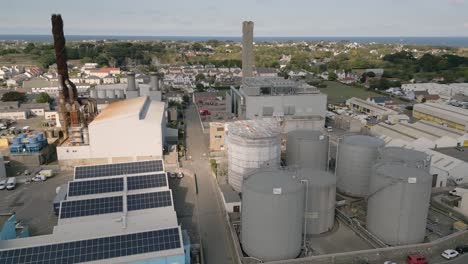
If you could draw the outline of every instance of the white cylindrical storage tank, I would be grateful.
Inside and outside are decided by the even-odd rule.
[[[110,99],[115,99],[115,90],[113,89],[107,89],[106,92],[106,97]]]
[[[97,90],[95,89],[90,89],[90,97],[93,98],[97,98]]]
[[[336,179],[335,175],[325,171],[307,168],[297,170],[300,180],[305,180],[308,187],[306,189],[307,203],[305,204],[306,234],[320,234],[328,231],[332,229],[334,225],[335,215],[336,193]]]
[[[338,150],[336,162],[337,189],[341,192],[350,195],[359,197],[363,197],[368,194],[369,184],[372,168],[378,156],[379,150],[384,145],[384,141],[378,138],[360,135],[353,135],[351,136],[345,136],[338,145]]]
[[[402,166],[401,164],[377,164],[373,169],[373,177],[371,178],[368,201],[366,226],[368,230],[387,244],[392,245],[406,245],[424,242],[424,240],[431,193],[432,182],[432,178],[428,172],[422,169]]]
[[[124,97],[124,90],[120,89],[116,89],[118,90],[115,90],[116,97],[120,99],[123,99]]]
[[[105,99],[106,97],[106,90],[104,89],[101,89],[97,90],[97,98],[101,99]]]
[[[401,147],[385,147],[380,150],[378,159],[376,163],[387,163],[400,164],[404,166],[417,168],[421,168],[429,172],[430,168],[431,157],[424,152],[405,148]]]
[[[296,130],[288,133],[286,140],[286,162],[288,166],[296,166],[304,168],[311,168],[323,170],[327,170],[328,160],[329,139],[328,136],[319,131],[307,130]]]
[[[237,192],[241,192],[243,178],[247,175],[254,169],[271,167],[276,168],[280,166],[281,152],[281,138],[280,129],[275,121],[265,120],[243,120],[230,123],[227,126],[226,133],[226,137],[228,152],[228,182]]]
[[[243,249],[248,255],[266,261],[283,260],[297,257],[300,253],[301,249],[304,213],[305,187],[297,178],[293,178],[291,172],[279,169],[262,169],[252,174],[245,179],[242,190],[241,241]]]

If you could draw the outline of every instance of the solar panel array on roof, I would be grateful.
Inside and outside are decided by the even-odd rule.
[[[75,179],[93,178],[98,177],[113,176],[117,176],[129,174],[133,174],[151,172],[159,172],[163,171],[163,167],[162,160],[152,160],[150,161],[145,161],[124,163],[108,164],[88,166],[80,166],[75,168]]]
[[[128,211],[148,209],[151,208],[156,208],[170,206],[172,205],[171,196],[170,191],[164,191],[160,192],[144,193],[139,194],[129,195],[127,197],[127,209]]]
[[[15,263],[33,264],[38,263],[77,263],[102,260],[161,251],[166,250],[179,248],[181,246],[178,227],[169,229],[145,232],[92,239],[86,240],[32,247],[27,248],[6,250],[0,251],[0,264]]]
[[[69,183],[68,196],[76,196],[96,194],[101,193],[118,192],[123,191],[124,185],[123,178],[110,178],[108,179],[102,179],[86,181],[74,181]]]
[[[164,173],[158,173],[160,174],[155,174],[139,176],[128,177],[127,180],[127,189],[130,190],[153,188],[167,186],[166,178],[166,174]]]
[[[80,200],[72,201],[64,201],[61,203],[60,216],[61,219],[87,216],[94,215],[114,213],[123,211],[123,196],[114,196],[112,197],[105,197],[101,198]]]

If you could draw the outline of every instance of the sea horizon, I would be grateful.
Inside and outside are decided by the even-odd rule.
[[[329,42],[345,41],[361,43],[380,43],[393,44],[416,45],[438,46],[461,47],[468,47],[468,36],[256,36],[253,41],[262,42],[273,42],[302,41],[331,41]],[[171,41],[203,41],[214,40],[239,42],[242,36],[165,36],[135,35],[65,35],[67,41],[88,41],[107,40],[134,41],[138,40],[145,41],[158,40]],[[53,42],[52,35],[30,34],[0,34],[0,41],[17,41],[40,42]]]

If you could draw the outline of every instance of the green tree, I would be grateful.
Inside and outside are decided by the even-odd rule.
[[[24,49],[24,51],[23,49],[24,53],[30,53],[33,49],[34,51],[35,47],[34,43],[28,43]]]
[[[206,79],[205,75],[201,73],[200,73],[196,75],[195,78],[196,82],[198,82]]]
[[[206,90],[205,86],[199,83],[195,86],[197,87],[195,88],[197,92],[202,92]]]
[[[37,96],[36,101],[38,103],[49,103],[51,102],[51,98],[48,93],[43,92],[41,93]]]
[[[25,102],[27,99],[27,97],[25,93],[24,93],[13,91],[9,92],[8,92],[4,94],[3,94],[0,100],[4,102],[11,101],[16,101]]]
[[[328,79],[328,80],[332,81],[336,81],[338,78],[337,74],[334,72],[329,72]]]
[[[186,94],[184,94],[182,98],[184,103],[189,103],[190,99],[190,97]]]

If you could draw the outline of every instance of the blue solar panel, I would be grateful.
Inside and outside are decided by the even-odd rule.
[[[145,232],[92,239],[32,247],[19,249],[0,250],[0,264],[19,263],[29,264],[50,263],[77,263],[95,261],[148,253],[179,248],[181,247],[178,227],[169,229]]]
[[[123,196],[115,196],[113,197],[105,197],[101,198],[80,200],[72,201],[64,201],[61,203],[60,216],[61,219],[79,217],[94,215],[114,213],[123,211]]]
[[[85,181],[74,181],[69,183],[68,196],[76,196],[96,194],[101,193],[116,192],[123,191],[123,178],[112,178],[108,179],[101,179]]]
[[[129,177],[127,179],[127,189],[130,190],[153,188],[167,186],[166,177],[165,173],[161,173],[157,174],[139,176],[135,176]]]
[[[172,204],[170,191],[163,191],[161,192],[143,193],[139,194],[129,195],[127,197],[127,210],[129,211],[138,210],[142,210],[152,208],[171,206]]]
[[[75,179],[93,178],[97,177],[114,176],[119,176],[127,174],[132,174],[152,172],[159,172],[163,171],[163,167],[162,160],[152,160],[150,161],[145,161],[125,163],[108,164],[88,166],[79,166],[75,168]]]

